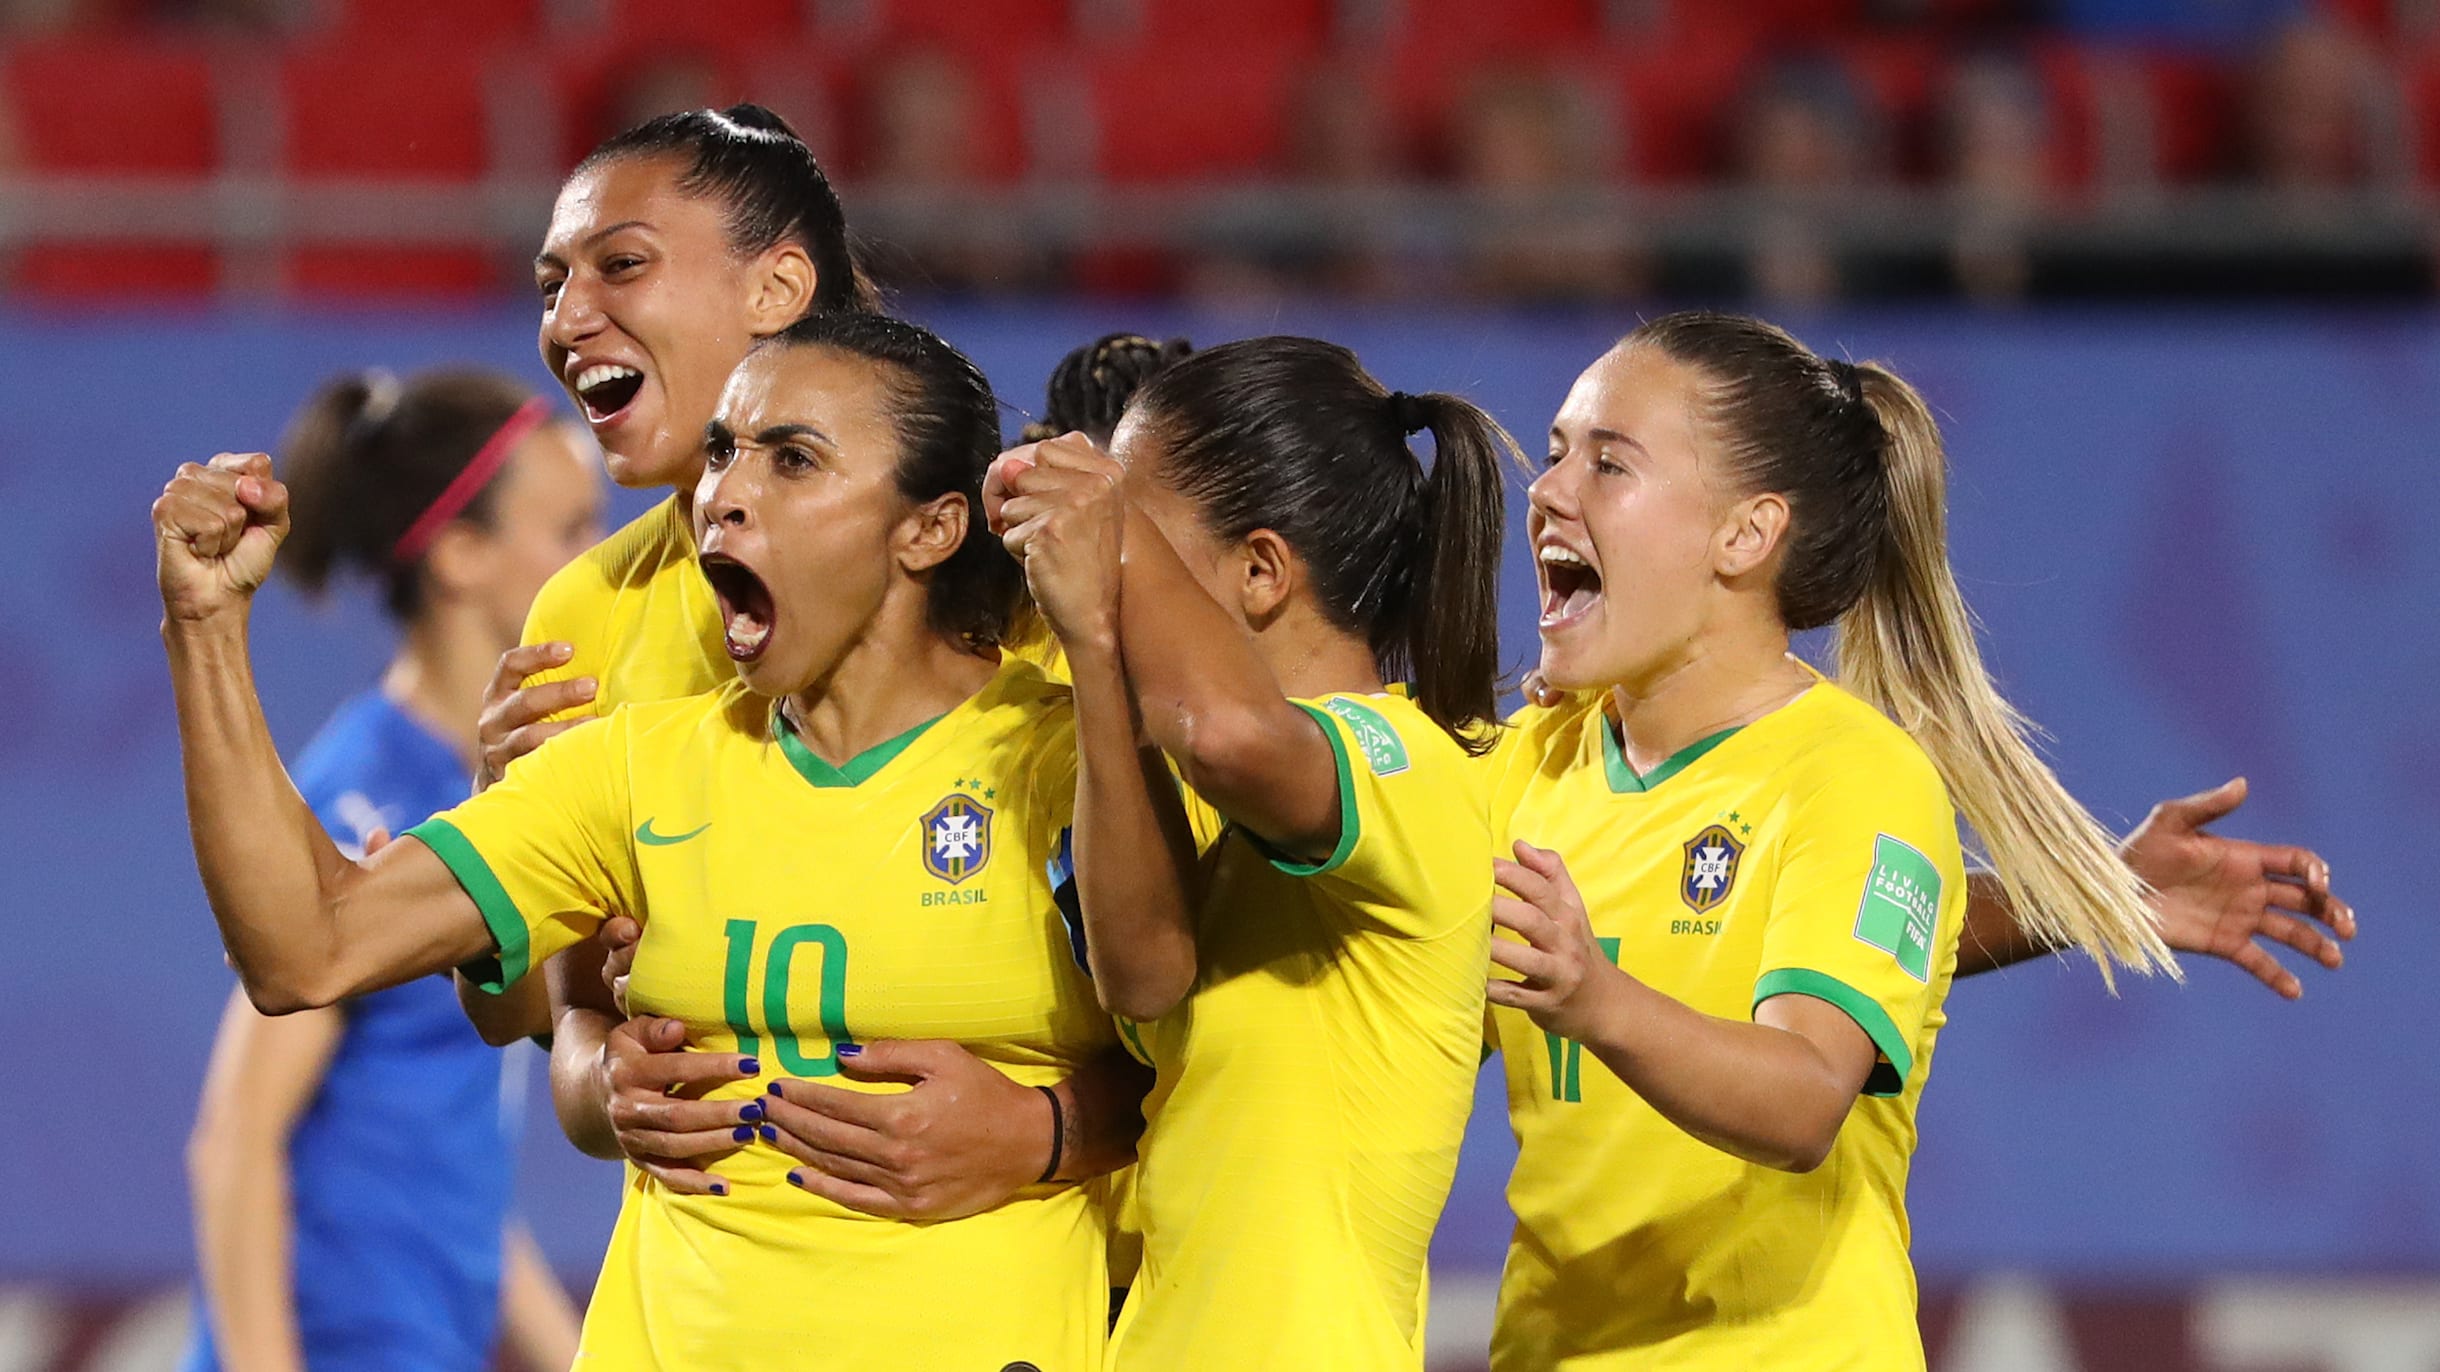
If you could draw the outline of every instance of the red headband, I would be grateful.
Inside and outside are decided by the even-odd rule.
[[[520,441],[549,417],[550,404],[538,395],[521,405],[491,436],[468,463],[398,539],[391,554],[393,564],[404,566],[420,558],[440,530],[459,515],[488,484]]]

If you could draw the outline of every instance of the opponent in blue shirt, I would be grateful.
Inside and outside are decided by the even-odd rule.
[[[221,1027],[189,1156],[203,1301],[185,1371],[316,1368],[479,1372],[504,1338],[527,1366],[565,1368],[575,1352],[576,1315],[509,1210],[515,1134],[502,1058],[464,1019],[448,977],[430,977],[320,1011],[267,1019],[235,993]],[[312,593],[350,566],[374,577],[402,640],[379,686],[344,704],[297,761],[301,795],[341,845],[364,848],[466,798],[481,694],[500,654],[516,643],[531,596],[552,571],[599,536],[600,486],[579,439],[521,386],[483,372],[431,372],[403,384],[373,372],[329,383],[292,422],[280,456],[295,525],[282,564]]]

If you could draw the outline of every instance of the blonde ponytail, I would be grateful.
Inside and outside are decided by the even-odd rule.
[[[1999,693],[1983,665],[1969,612],[1948,561],[1945,530],[1945,458],[1936,422],[1916,390],[1886,368],[1868,363],[1855,367],[1856,382],[1886,436],[1883,458],[1888,507],[1886,537],[1862,599],[1837,619],[1839,683],[1907,730],[1927,752],[1991,862],[2021,926],[2047,945],[2078,947],[2092,957],[2113,990],[2115,966],[2181,975],[2147,902],[2148,889],[2119,858],[2112,835],[2070,796],[2028,741],[2034,727]]]

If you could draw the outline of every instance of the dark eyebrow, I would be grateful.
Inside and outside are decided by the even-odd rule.
[[[758,446],[766,447],[773,446],[792,438],[809,437],[831,446],[831,440],[819,430],[809,425],[798,423],[771,426],[758,431],[754,436],[753,442]]]
[[[589,248],[622,231],[633,228],[650,228],[646,221],[630,219],[613,224],[586,236],[579,244],[579,248]],[[565,259],[554,253],[546,251],[537,254],[534,260],[536,266],[565,267]]]
[[[734,435],[725,423],[717,418],[707,423],[704,434],[706,447],[733,446]]]
[[[1587,438],[1595,443],[1615,443],[1635,449],[1639,453],[1648,453],[1644,446],[1632,437],[1619,432],[1603,428],[1596,428],[1588,431]]]

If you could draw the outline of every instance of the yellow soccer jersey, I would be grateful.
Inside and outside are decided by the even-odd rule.
[[[1394,695],[1336,695],[1301,704],[1323,727],[1337,755],[1343,808],[1338,848],[1317,865],[1284,860],[1198,806],[1207,891],[1198,915],[1199,978],[1190,996],[1167,1017],[1126,1031],[1158,1072],[1136,1170],[1135,1216],[1143,1224],[1143,1262],[1114,1336],[1112,1365],[1123,1372],[1308,1368],[1347,1372],[1420,1368],[1425,1251],[1451,1184],[1479,1060],[1491,892],[1487,801],[1474,764],[1413,702]]]
[[[1605,950],[1643,982],[1710,1015],[1747,1019],[1761,1000],[1783,993],[1809,994],[1845,1010],[1872,1039],[1881,1057],[1823,1165],[1803,1176],[1743,1162],[1678,1130],[1576,1043],[1542,1032],[1521,1011],[1493,1011],[1519,1156],[1508,1193],[1518,1220],[1502,1283],[1492,1357],[1496,1369],[1918,1369],[1923,1367],[1904,1199],[1916,1114],[1955,961],[1966,891],[1956,818],[1943,784],[1915,741],[1869,706],[1825,681],[1756,723],[1697,743],[1640,778],[1624,760],[1601,695],[1519,715],[1494,792],[1495,823],[1503,843],[1518,837],[1563,855]]]
[[[727,654],[717,601],[696,565],[696,548],[688,516],[674,495],[592,548],[547,581],[528,614],[522,642],[565,641],[573,646],[571,661],[528,678],[533,685],[591,675],[598,683],[595,701],[560,717],[606,714],[618,705],[669,700],[711,692],[737,679]]]
[[[499,946],[499,979],[508,981],[618,913],[644,925],[629,992],[636,1012],[683,1019],[690,1045],[758,1056],[764,1078],[717,1089],[715,1097],[749,1099],[780,1075],[869,1090],[838,1075],[837,1044],[879,1038],[956,1040],[1020,1083],[1052,1085],[1113,1041],[1052,888],[1072,810],[1076,762],[1069,695],[1030,666],[1010,661],[983,691],[934,722],[836,767],[810,753],[764,701],[735,684],[709,696],[623,708],[548,741],[485,793],[411,831],[444,859],[482,910]],[[1106,1343],[1105,1230],[1100,1208],[1076,1185],[1039,1186],[978,1217],[926,1224],[883,1221],[837,1208],[786,1184],[787,1155],[757,1140],[716,1162],[728,1197],[678,1197],[632,1173],[585,1326],[582,1368],[747,1369],[816,1361],[825,1369],[995,1371],[1023,1361],[1049,1372],[1097,1367]]]

